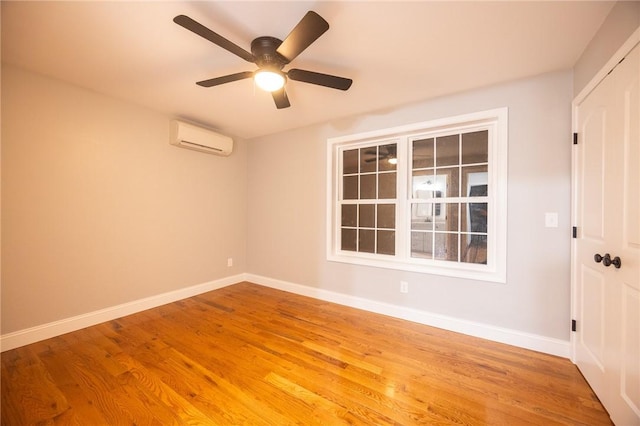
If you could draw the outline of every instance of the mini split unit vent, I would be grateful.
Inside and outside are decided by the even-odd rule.
[[[229,156],[233,149],[233,141],[230,137],[222,135],[210,130],[177,120],[172,120],[171,127],[170,144],[185,148],[222,156]]]

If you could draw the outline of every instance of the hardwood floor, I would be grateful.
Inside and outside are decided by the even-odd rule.
[[[338,424],[377,425],[397,424],[538,425],[567,424],[603,425],[611,424],[605,411],[574,365],[568,360],[274,290],[246,282],[6,352],[2,354],[1,425],[65,424],[80,425],[237,425]]]

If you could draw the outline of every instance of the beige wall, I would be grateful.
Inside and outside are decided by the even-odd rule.
[[[2,68],[2,334],[15,331],[244,272],[246,268],[246,144],[240,141],[231,157],[225,158],[178,148],[168,144],[170,117],[41,76],[9,67]],[[234,257],[234,267],[227,268],[227,257]]]
[[[580,92],[600,70],[614,54],[618,49],[631,35],[634,31],[640,27],[640,1],[618,1],[609,14],[599,30],[589,44],[577,62],[574,67],[574,96],[577,96]]]
[[[570,313],[570,200],[571,145],[570,108],[572,96],[572,76],[568,71],[543,76],[407,106],[251,140],[248,151],[248,272],[254,274],[367,299],[559,339],[568,340]],[[329,262],[325,258],[326,139],[331,137],[379,129],[505,106],[509,108],[508,253],[507,284],[499,284]],[[544,212],[559,212],[559,228],[544,228]],[[409,281],[410,292],[406,295],[399,293],[399,280]]]

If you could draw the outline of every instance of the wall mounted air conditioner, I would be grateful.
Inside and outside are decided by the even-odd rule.
[[[170,143],[177,146],[198,151],[224,156],[228,156],[232,153],[233,147],[233,140],[229,137],[195,125],[177,120],[171,121],[171,128]]]

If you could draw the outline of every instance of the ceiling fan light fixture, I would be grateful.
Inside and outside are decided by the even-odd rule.
[[[257,86],[263,90],[270,92],[276,91],[280,89],[284,86],[285,81],[285,77],[283,73],[278,71],[264,70],[258,70],[254,76],[254,80]]]

